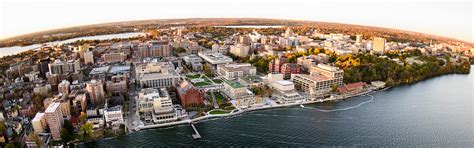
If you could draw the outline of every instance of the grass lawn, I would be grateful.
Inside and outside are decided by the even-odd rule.
[[[230,111],[222,110],[211,110],[213,111],[209,112],[209,114],[225,114],[230,113]]]
[[[223,81],[219,79],[213,79],[212,81],[218,84],[222,83]]]
[[[187,75],[186,77],[190,79],[193,79],[201,77],[201,74],[196,74],[194,75]]]

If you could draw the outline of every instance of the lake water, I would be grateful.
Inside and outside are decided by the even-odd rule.
[[[379,147],[384,146],[395,147],[470,147],[474,146],[473,131],[474,126],[473,121],[474,114],[472,109],[474,101],[473,96],[474,67],[471,65],[471,73],[467,75],[454,74],[437,77],[414,84],[392,88],[385,91],[373,93],[374,98],[367,96],[362,96],[336,102],[308,105],[304,108],[298,106],[292,107],[264,110],[251,112],[232,117],[209,120],[195,124],[202,137],[198,140],[193,140],[191,136],[194,132],[189,125],[141,131],[115,138],[87,143],[78,147],[145,147],[168,146],[297,146],[370,146]]]
[[[50,45],[53,44],[62,44],[74,42],[80,40],[104,40],[118,38],[125,38],[134,37],[142,35],[144,35],[144,33],[130,32],[132,33],[125,33],[113,34],[103,35],[91,36],[74,38],[61,41],[57,41],[45,43]],[[2,57],[8,55],[18,54],[18,53],[41,47],[44,44],[33,44],[35,45],[24,46],[20,46],[6,47],[0,48],[0,57]]]

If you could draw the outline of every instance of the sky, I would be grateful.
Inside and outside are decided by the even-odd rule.
[[[450,37],[474,43],[473,16],[473,0],[0,0],[0,39],[33,32],[81,25],[134,20],[180,18],[217,18],[221,17],[234,18],[268,18],[318,21],[353,24],[399,29]]]

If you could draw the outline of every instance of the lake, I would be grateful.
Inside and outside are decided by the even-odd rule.
[[[130,32],[131,33],[126,33],[112,34],[104,35],[90,36],[74,38],[60,41],[57,41],[45,43],[50,45],[53,44],[60,44],[71,43],[80,40],[104,40],[118,38],[125,38],[134,37],[142,35],[144,35],[144,33]],[[16,54],[33,49],[35,49],[40,47],[44,44],[32,44],[34,45],[22,46],[18,46],[6,47],[0,48],[0,57]]]
[[[470,75],[453,74],[433,78],[410,85],[401,86],[378,92],[372,94],[374,98],[367,96],[356,97],[343,101],[307,105],[303,108],[299,106],[265,110],[251,112],[232,117],[208,120],[195,124],[202,137],[198,140],[193,140],[191,136],[194,132],[189,125],[141,131],[113,138],[87,143],[78,147],[145,147],[168,146],[297,146],[367,146],[380,147],[384,146],[393,147],[470,147],[474,146],[473,131],[473,120],[474,114],[472,109],[474,101],[473,96],[474,67],[472,65]]]

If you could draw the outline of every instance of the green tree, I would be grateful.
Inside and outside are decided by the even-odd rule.
[[[63,126],[70,134],[74,134],[74,128],[72,124],[69,120],[64,120],[64,122]]]
[[[60,133],[61,139],[64,144],[66,144],[70,141],[73,140],[73,136],[71,132],[70,134],[69,132],[66,128],[62,128]]]

